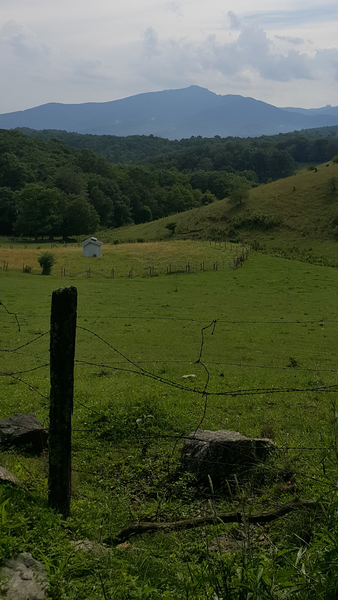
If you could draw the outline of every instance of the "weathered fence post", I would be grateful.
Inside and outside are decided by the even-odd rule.
[[[70,513],[71,481],[71,420],[73,409],[74,365],[77,303],[77,289],[72,286],[55,290],[52,295],[50,341],[50,414],[49,437],[49,463],[48,498],[49,506],[62,514],[65,519]]]

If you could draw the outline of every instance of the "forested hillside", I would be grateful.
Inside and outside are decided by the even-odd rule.
[[[312,163],[316,164],[331,160],[338,152],[338,126],[318,129],[256,138],[222,138],[218,136],[211,138],[194,137],[187,139],[170,141],[170,140],[152,136],[134,136],[120,137],[108,135],[83,135],[53,130],[36,131],[27,129],[21,130],[27,134],[47,141],[52,137],[60,139],[70,146],[79,149],[87,148],[102,156],[112,163],[128,164],[136,163],[163,169],[174,167],[180,171],[220,171],[233,172],[251,170],[255,172],[258,181],[262,183],[291,175],[296,167],[296,163]]]
[[[338,154],[338,139],[333,130],[325,136],[315,132],[302,132],[261,138],[194,138],[171,142],[165,139],[145,136],[118,137],[71,134],[58,131],[0,130],[0,235],[66,237],[93,233],[99,227],[115,228],[130,223],[139,224],[204,205],[227,197],[235,204],[243,200],[249,189],[263,183],[289,176],[294,173],[300,163],[324,163]]]
[[[246,189],[255,185],[255,177],[253,173],[236,174],[228,173],[205,174],[204,179],[197,180],[189,173],[183,173],[175,169],[165,169],[135,165],[109,164],[102,156],[98,156],[88,149],[72,149],[59,139],[52,138],[45,142],[37,138],[32,139],[16,130],[0,130],[0,235],[33,236],[67,236],[93,233],[99,227],[118,227],[124,224],[145,222],[215,201],[228,195],[239,188]]]

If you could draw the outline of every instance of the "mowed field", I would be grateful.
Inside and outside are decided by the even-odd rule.
[[[78,247],[55,250],[57,262],[50,277],[19,272],[28,255],[31,263],[40,250],[8,249],[9,259],[16,253],[18,270],[0,271],[0,373],[0,418],[17,413],[34,412],[48,425],[50,303],[53,290],[75,284],[78,292],[78,325],[76,347],[73,450],[74,484],[72,507],[72,526],[75,535],[92,539],[106,538],[134,520],[182,518],[199,514],[202,506],[196,499],[182,503],[182,491],[163,501],[162,492],[173,487],[173,478],[183,437],[196,429],[229,429],[258,438],[261,434],[272,437],[279,449],[271,464],[269,479],[259,492],[242,492],[252,510],[289,501],[294,496],[311,499],[321,494],[323,482],[336,467],[328,465],[324,478],[321,462],[332,437],[337,379],[338,327],[336,292],[338,284],[338,270],[252,253],[241,269],[228,267],[235,252],[200,242],[178,242],[183,263],[197,264],[222,258],[224,269],[149,277],[147,269],[171,262],[169,243],[119,245],[104,252],[102,259],[78,259]],[[148,584],[161,586],[165,578],[163,564],[154,560],[172,560],[173,572],[178,569],[170,542],[145,538],[136,542],[153,564],[145,576],[141,558],[134,559],[138,566],[134,573]],[[0,461],[22,477],[43,507],[46,500],[46,470],[40,460],[3,453]],[[103,271],[119,261],[126,267],[134,267],[139,277],[59,277],[59,268],[76,269],[80,261],[98,264],[97,271]],[[224,496],[217,500],[219,508],[228,509],[235,500]],[[195,544],[198,534],[182,534],[180,539]],[[87,597],[80,585],[72,582],[78,598]],[[270,535],[286,535],[281,526],[271,527]],[[287,472],[292,484],[289,489],[279,474]],[[176,589],[172,596],[151,595],[143,597],[181,597]],[[294,523],[286,520],[289,537]],[[53,559],[46,541],[43,551]],[[116,572],[110,583],[120,580]],[[172,262],[178,257],[172,247]],[[129,567],[133,560],[131,556],[125,560]]]

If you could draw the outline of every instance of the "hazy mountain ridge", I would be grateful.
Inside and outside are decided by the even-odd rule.
[[[173,139],[188,138],[192,136],[213,137],[217,135],[224,137],[230,136],[241,137],[270,135],[297,130],[338,125],[338,107],[324,107],[320,109],[279,108],[261,101],[238,95],[218,95],[196,85],[184,89],[145,93],[110,102],[98,103],[68,104],[50,103],[29,109],[0,115],[0,128],[7,129],[26,127],[39,130],[44,129],[64,130],[78,133],[105,134],[118,136],[139,135],[153,135],[164,138]]]

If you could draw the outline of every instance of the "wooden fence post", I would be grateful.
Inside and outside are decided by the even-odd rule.
[[[50,414],[49,437],[49,463],[48,502],[50,507],[61,513],[65,519],[70,515],[71,481],[71,420],[73,409],[74,365],[76,325],[77,297],[77,289],[72,286],[67,288],[60,288],[52,293],[50,341]]]

